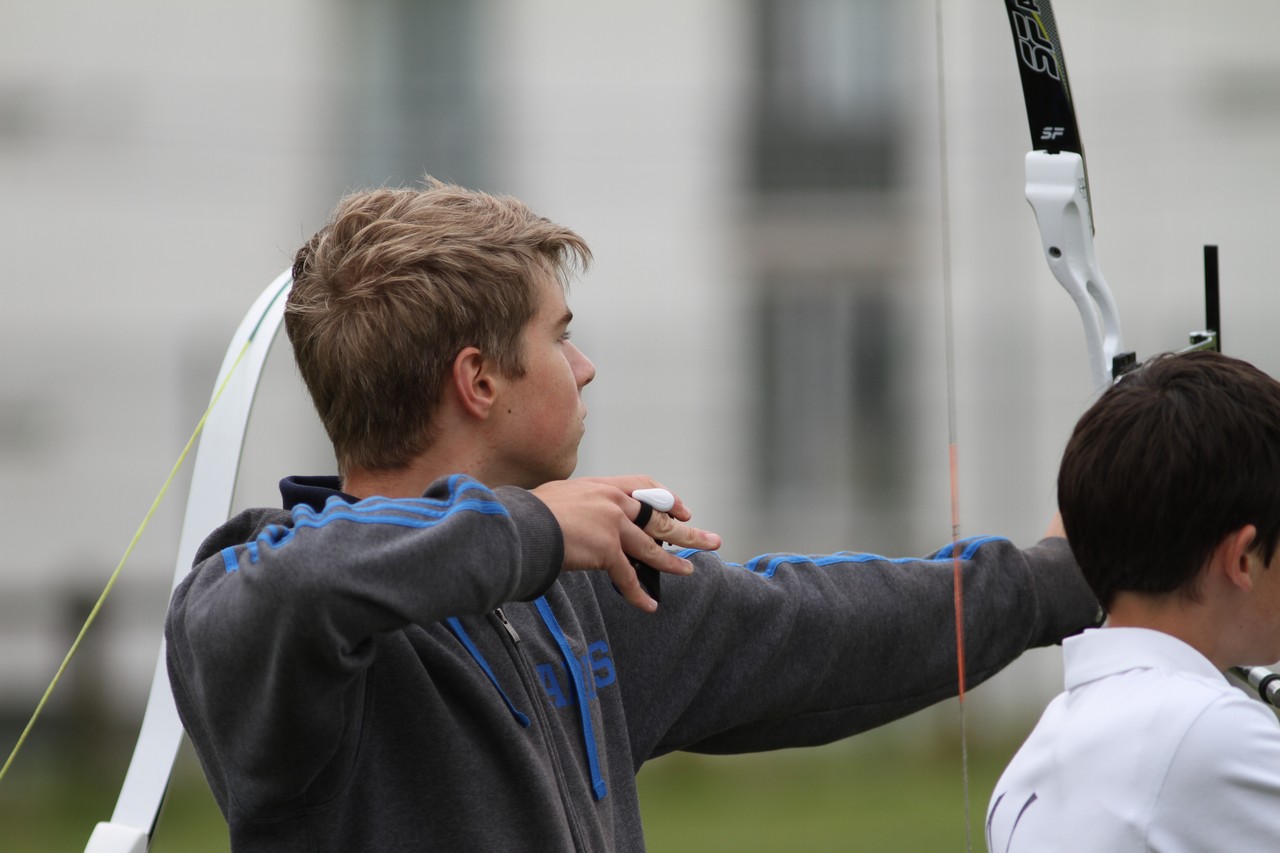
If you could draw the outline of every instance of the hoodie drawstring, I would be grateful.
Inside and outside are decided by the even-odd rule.
[[[607,786],[600,771],[597,748],[591,717],[589,699],[578,659],[573,653],[566,637],[545,597],[539,597],[534,603],[541,617],[560,649],[575,690],[582,722],[584,744],[590,770],[594,794],[597,800],[603,800],[607,795]]]

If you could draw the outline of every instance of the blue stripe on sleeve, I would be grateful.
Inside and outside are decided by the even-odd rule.
[[[327,498],[323,511],[318,513],[305,503],[292,508],[293,524],[288,527],[277,524],[268,525],[255,539],[244,546],[250,563],[258,562],[261,547],[276,549],[286,544],[303,528],[320,528],[334,521],[349,521],[360,524],[385,525],[422,529],[434,527],[457,513],[472,512],[486,515],[509,516],[507,509],[495,499],[488,488],[466,475],[453,475],[449,480],[449,494],[446,499],[373,497],[351,504],[336,495]],[[228,571],[237,571],[240,566],[238,557],[231,548],[221,552]]]
[[[361,524],[381,524],[420,529],[433,527],[457,513],[468,512],[507,517],[509,513],[501,503],[493,499],[490,490],[475,481],[460,474],[450,478],[451,492],[449,500],[422,498],[391,498],[373,497],[354,504],[348,504],[335,496],[327,502],[324,511],[318,514],[304,503],[293,509],[293,526],[267,538],[258,538],[271,548],[283,546],[302,528],[321,528],[333,521],[343,520]],[[463,497],[470,493],[479,493],[480,497]]]
[[[979,536],[966,539],[961,539],[958,543],[963,549],[960,555],[960,560],[966,560],[971,558],[981,546],[990,542],[1003,542],[1008,540],[1003,537],[991,536]],[[954,544],[949,544],[933,555],[931,559],[940,560],[953,560]]]
[[[932,555],[922,558],[892,558],[870,553],[844,552],[819,556],[809,556],[794,554],[767,554],[754,557],[743,565],[726,561],[726,565],[747,569],[765,578],[771,578],[780,566],[805,563],[818,567],[875,562],[902,564],[925,562],[952,562],[953,545],[949,545]],[[959,541],[962,548],[960,560],[970,560],[983,545],[993,542],[1006,542],[1005,537],[981,536]],[[677,552],[677,556],[687,559],[700,552],[699,549],[683,549]]]

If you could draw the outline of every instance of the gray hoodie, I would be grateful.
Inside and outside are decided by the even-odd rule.
[[[645,760],[675,750],[736,753],[825,743],[878,726],[955,694],[957,688],[951,547],[926,559],[899,560],[847,552],[815,558],[773,553],[735,566],[710,553],[686,553],[697,569],[691,577],[664,577],[660,610],[649,616],[628,605],[602,572],[559,573],[564,549],[554,517],[529,491],[487,488],[464,476],[437,480],[420,500],[356,499],[339,494],[333,478],[295,478],[281,483],[290,511],[249,509],[207,539],[188,578],[175,590],[166,626],[169,671],[179,711],[229,828],[234,851],[643,850],[634,774]],[[963,541],[968,684],[982,682],[1029,647],[1051,644],[1096,622],[1097,608],[1062,539],[1020,550],[1001,538]]]

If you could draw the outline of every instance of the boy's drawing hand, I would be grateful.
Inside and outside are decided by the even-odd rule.
[[[630,562],[629,557],[663,572],[679,575],[692,574],[693,564],[665,550],[654,539],[660,539],[678,548],[717,549],[721,543],[719,535],[687,525],[692,514],[677,496],[670,512],[654,512],[643,530],[632,522],[640,512],[641,503],[629,495],[634,490],[662,487],[656,480],[640,475],[604,478],[586,478],[549,482],[531,491],[548,506],[561,528],[564,545],[564,571],[605,570],[620,593],[634,606],[647,612],[655,611],[657,604],[643,589]]]

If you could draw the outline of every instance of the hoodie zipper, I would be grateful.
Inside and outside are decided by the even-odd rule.
[[[501,607],[495,609],[494,613],[501,624],[505,629],[511,638],[514,644],[518,647],[520,640],[519,635],[507,618]]]
[[[530,699],[530,704],[549,756],[558,787],[575,850],[584,850],[584,835],[573,799],[570,795],[567,780],[560,755],[551,736],[552,729],[542,697],[543,691],[535,672],[531,673],[529,665],[521,648],[519,635],[500,607],[493,610],[493,615],[512,640],[512,653],[518,674]]]
[[[529,718],[516,707],[498,680],[482,653],[469,636],[461,622],[457,617],[449,617],[445,621],[449,629],[468,652],[476,664],[484,673],[507,707],[514,719],[523,727],[527,728],[530,724]]]

